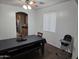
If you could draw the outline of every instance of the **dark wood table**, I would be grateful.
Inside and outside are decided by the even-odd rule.
[[[44,45],[46,42],[47,41],[43,38],[39,37],[35,35],[30,35],[28,36],[27,36],[25,41],[17,41],[17,38],[14,38],[3,40],[0,41],[0,56],[4,56],[4,58],[9,57],[10,58],[15,56],[20,55],[34,51],[37,49],[40,49],[42,53],[43,56],[44,52]]]

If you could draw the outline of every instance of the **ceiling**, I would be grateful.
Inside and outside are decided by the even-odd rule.
[[[70,0],[34,0],[37,2],[38,7],[34,7],[36,8],[40,8],[45,7],[51,5],[62,3]],[[22,7],[23,3],[22,3],[18,0],[0,0],[1,5],[2,4],[6,4],[16,6]],[[40,3],[38,3],[39,1],[42,2],[44,2],[39,4]]]

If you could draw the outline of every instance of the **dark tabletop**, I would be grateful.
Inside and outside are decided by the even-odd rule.
[[[4,40],[0,40],[0,51],[3,50],[11,48],[18,46],[19,46],[32,43],[38,41],[42,40],[42,38],[40,37],[38,37],[34,35],[30,35],[26,37],[27,40],[19,42],[20,41],[16,41],[17,39],[18,38],[13,38]]]

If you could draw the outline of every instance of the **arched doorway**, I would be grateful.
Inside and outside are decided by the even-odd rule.
[[[23,36],[27,36],[28,34],[28,14],[27,14],[23,12],[17,12],[16,15],[16,28],[17,36],[21,36],[19,35]]]

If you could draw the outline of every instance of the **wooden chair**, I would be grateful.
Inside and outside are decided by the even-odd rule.
[[[43,33],[39,32],[37,32],[37,36],[40,37],[44,36],[43,35]]]

